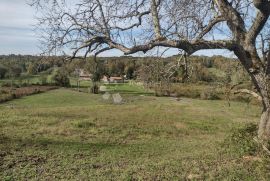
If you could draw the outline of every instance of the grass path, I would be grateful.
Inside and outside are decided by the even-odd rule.
[[[249,122],[257,122],[261,110],[255,106],[234,102],[228,107],[225,101],[208,101],[185,99],[178,101],[172,98],[160,98],[149,96],[124,95],[125,102],[121,105],[115,105],[108,101],[104,101],[101,95],[95,95],[77,92],[64,89],[59,89],[45,93],[26,97],[0,105],[0,180],[53,180],[57,179],[70,180],[176,180],[194,179],[201,180],[207,179],[212,180],[225,179],[232,180],[252,178],[256,179],[260,178],[260,172],[256,170],[249,170],[241,159],[219,154],[220,145],[226,136],[230,134],[231,129],[242,126]],[[10,104],[14,105],[13,109],[8,108]],[[239,161],[231,161],[235,159]]]

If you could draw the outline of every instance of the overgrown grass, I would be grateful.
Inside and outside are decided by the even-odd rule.
[[[0,103],[10,101],[10,100],[20,98],[24,96],[28,96],[31,95],[45,92],[51,90],[59,88],[55,86],[29,86],[27,87],[14,88],[10,87],[0,87]]]
[[[0,105],[0,176],[2,180],[120,180],[265,180],[269,179],[267,172],[260,170],[262,163],[252,160],[243,159],[243,155],[223,153],[221,150],[224,139],[230,135],[233,128],[241,127],[248,123],[256,123],[260,114],[260,107],[232,101],[230,108],[225,101],[182,99],[178,100],[173,98],[145,96],[141,96],[140,87],[137,91],[125,85],[109,85],[110,91],[123,90],[122,94],[127,93],[129,98],[133,98],[133,102],[127,101],[120,105],[115,105],[103,100],[101,95],[95,95],[77,92],[66,89],[54,90],[43,94],[26,97]],[[133,90],[138,93],[129,94]]]

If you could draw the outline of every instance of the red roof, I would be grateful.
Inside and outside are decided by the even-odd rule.
[[[119,80],[123,80],[123,78],[121,77],[110,77],[110,79]]]

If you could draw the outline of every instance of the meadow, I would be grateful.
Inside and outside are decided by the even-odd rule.
[[[230,108],[226,101],[216,100],[200,100],[184,98],[179,99],[166,97],[155,97],[139,88],[135,89],[126,85],[110,85],[109,89],[111,93],[119,92],[123,97],[123,103],[117,105],[111,100],[103,100],[101,95],[94,95],[63,88],[14,100],[0,105],[0,180],[146,180],[267,180],[268,176],[263,166],[264,159],[253,156],[245,152],[224,151],[224,142],[235,129],[242,128],[249,123],[257,123],[261,111],[258,106],[237,102],[231,102]],[[237,145],[240,149],[242,145]]]

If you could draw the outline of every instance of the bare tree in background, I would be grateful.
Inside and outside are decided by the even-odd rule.
[[[270,30],[269,26],[270,4],[270,0],[32,0],[32,5],[37,8],[40,14],[38,27],[41,32],[43,42],[48,52],[69,50],[73,50],[72,58],[92,55],[96,56],[101,53],[113,49],[121,50],[125,55],[141,52],[145,53],[157,47],[166,47],[180,49],[186,52],[190,55],[199,50],[214,49],[223,49],[228,50],[234,53],[250,76],[257,91],[262,99],[263,111],[260,122],[258,134],[261,139],[270,139],[270,94],[269,90],[270,66],[270,57],[269,34]]]

